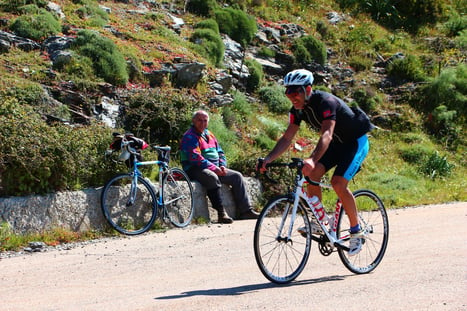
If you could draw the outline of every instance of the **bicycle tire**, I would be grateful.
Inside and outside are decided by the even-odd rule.
[[[106,220],[114,229],[123,234],[130,235],[137,235],[148,231],[154,223],[157,216],[157,205],[156,196],[152,187],[144,178],[137,176],[137,182],[136,195],[133,203],[131,201],[133,185],[132,184],[134,178],[132,174],[119,174],[108,181],[104,187],[101,194],[101,208]]]
[[[292,227],[292,232],[290,241],[286,241],[291,220],[291,215],[293,204],[293,200],[287,195],[282,195],[271,200],[262,211],[256,223],[254,234],[254,250],[256,261],[261,271],[266,278],[272,282],[280,284],[288,283],[294,280],[303,270],[309,258],[311,246],[311,233],[304,237],[296,230],[304,226],[308,232],[312,232],[305,208],[301,203],[298,205],[296,217]],[[279,231],[282,219],[286,220],[281,232]]]
[[[353,193],[357,204],[358,214],[360,224],[365,233],[364,243],[360,252],[353,256],[349,256],[346,250],[338,248],[338,254],[345,267],[352,272],[356,274],[365,274],[371,272],[379,265],[383,258],[387,247],[389,236],[389,226],[388,217],[382,200],[373,192],[369,190],[358,190]],[[350,224],[345,212],[344,208],[341,209],[337,229],[337,237],[341,238],[349,235]]]
[[[194,211],[193,189],[191,181],[184,171],[178,168],[171,168],[165,174],[162,185],[163,202],[170,221],[173,225],[180,228],[185,227],[190,223],[193,217]]]

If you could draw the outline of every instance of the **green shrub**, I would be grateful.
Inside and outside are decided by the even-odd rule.
[[[419,82],[425,80],[425,75],[422,69],[420,59],[413,55],[409,55],[403,58],[395,60],[388,65],[388,74],[397,81],[402,82],[408,81]]]
[[[452,148],[456,147],[459,142],[458,140],[462,132],[461,124],[458,120],[457,113],[455,110],[448,110],[446,106],[441,105],[434,109],[429,120],[428,125],[431,132],[434,136],[439,138],[443,141],[445,145]]]
[[[216,34],[220,34],[219,27],[219,26],[215,20],[211,18],[209,18],[201,21],[194,26],[194,29],[209,29],[213,30]]]
[[[274,58],[276,54],[276,52],[274,50],[264,46],[261,46],[258,51],[258,56],[269,58]]]
[[[450,175],[455,165],[449,163],[446,156],[441,156],[438,152],[434,152],[429,155],[421,165],[420,169],[422,173],[428,176],[432,179],[446,177]]]
[[[262,66],[260,63],[253,59],[246,59],[245,64],[248,68],[250,74],[246,82],[246,86],[248,91],[254,91],[259,87],[262,82],[264,75]]]
[[[395,26],[400,26],[404,27],[410,31],[417,31],[421,26],[429,24],[434,24],[441,18],[443,11],[443,0],[404,0],[406,1],[401,1],[394,4],[395,8],[396,8],[400,18],[400,24]]]
[[[222,65],[225,50],[225,46],[220,35],[213,30],[208,28],[197,28],[193,33],[190,39],[193,42],[198,45],[200,51],[213,65],[218,66]]]
[[[373,62],[370,58],[358,55],[353,55],[349,60],[349,65],[357,72],[363,71],[371,69]]]
[[[253,111],[252,104],[248,101],[247,97],[244,93],[237,91],[238,92],[234,92],[233,97],[234,99],[231,105],[232,109],[238,114],[242,116],[249,116]]]
[[[80,55],[90,58],[92,61],[94,72],[97,76],[102,77],[106,82],[117,85],[124,85],[128,82],[129,76],[127,70],[127,65],[126,61],[116,45],[109,39],[95,32],[84,30],[79,31],[76,39],[73,43],[72,48]]]
[[[191,123],[192,114],[197,107],[201,107],[203,103],[195,101],[192,97],[178,90],[166,88],[162,89],[151,89],[143,90],[134,93],[128,98],[124,123],[124,129],[129,132],[133,133],[137,136],[143,138],[149,143],[156,143],[164,145],[170,145],[175,153],[179,148],[179,141],[183,134],[189,127]]]
[[[43,120],[41,115],[37,113],[28,105],[20,104],[17,99],[10,97],[2,97],[3,106],[0,112],[0,171],[1,177],[0,196],[21,196],[31,194],[40,194],[63,190],[74,190],[86,187],[102,185],[109,172],[105,170],[106,166],[103,162],[103,153],[108,146],[111,135],[111,130],[95,125],[88,127],[78,127],[74,128],[61,124],[50,126]]]
[[[187,5],[186,8],[188,12],[202,16],[210,16],[215,9],[219,7],[216,0],[190,0]]]
[[[107,12],[100,8],[97,3],[88,2],[83,6],[81,7],[76,10],[76,14],[82,19],[85,19],[90,21],[88,22],[90,26],[101,27],[105,26],[107,23],[109,18]]]
[[[327,62],[327,53],[325,45],[320,41],[312,36],[305,36],[300,38],[296,39],[292,47],[293,52],[295,57],[300,64],[304,65],[313,61],[323,65]]]
[[[217,22],[219,26],[220,32],[228,35],[234,40],[240,43],[244,47],[251,42],[255,35],[257,31],[257,26],[254,18],[243,11],[237,9],[229,8],[225,8],[223,9],[219,9],[214,11],[214,17]]]
[[[48,2],[47,0],[5,0],[0,3],[0,8],[5,11],[10,12],[19,13],[21,12],[23,7],[27,5],[34,5],[40,8],[45,8]]]
[[[368,88],[358,88],[353,91],[352,97],[356,102],[361,109],[363,109],[366,113],[370,113],[376,110],[377,106],[381,104],[382,100],[380,96],[373,90],[371,88],[367,87]]]
[[[467,86],[465,82],[467,79],[467,64],[460,64],[453,68],[448,68],[441,72],[441,74],[436,78],[430,81],[426,86],[422,88],[422,97],[421,99],[422,107],[425,111],[430,112],[440,105],[446,106],[447,110],[452,110],[457,111],[460,123],[465,122],[467,114]]]
[[[38,9],[38,13],[34,14],[28,14],[19,16],[10,26],[11,30],[17,35],[23,37],[32,39],[38,41],[43,39],[49,36],[57,34],[61,31],[61,26],[59,21],[49,12],[44,9]]]
[[[258,94],[261,101],[265,103],[270,111],[276,113],[282,114],[288,112],[292,106],[290,101],[284,93],[284,88],[281,86],[276,84],[274,85],[268,86],[260,88]]]
[[[460,35],[463,30],[467,29],[467,16],[461,16],[457,14],[454,15],[450,17],[450,18],[443,26],[446,33],[449,37],[455,37]]]
[[[413,164],[418,164],[425,158],[434,151],[429,147],[423,144],[416,144],[407,147],[401,148],[399,149],[399,153],[402,159],[407,162]]]

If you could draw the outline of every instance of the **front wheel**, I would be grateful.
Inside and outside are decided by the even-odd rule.
[[[141,177],[136,178],[129,174],[119,174],[107,182],[102,191],[101,196],[101,208],[105,218],[112,227],[121,233],[129,235],[135,235],[140,234],[149,230],[153,224],[157,215],[156,200],[156,196],[148,182]]]
[[[346,250],[338,248],[338,253],[341,260],[347,269],[356,274],[364,274],[373,271],[381,261],[385,253],[387,247],[389,235],[389,226],[388,217],[383,203],[379,197],[371,191],[367,190],[358,190],[353,193],[355,198],[360,226],[364,232],[363,245],[361,251],[357,254],[353,256],[349,256]],[[348,218],[343,208],[340,213],[339,220],[337,227],[337,238],[348,241],[350,226]],[[343,243],[348,244],[348,242]]]
[[[293,213],[293,200],[287,195],[283,195],[271,200],[262,211],[256,223],[254,235],[254,250],[256,261],[261,271],[266,278],[272,282],[281,284],[293,281],[302,271],[307,263],[310,252],[311,244],[311,234],[307,234],[305,238],[298,230],[299,228],[306,232],[311,232],[310,227],[310,223],[304,206],[299,203],[295,216]]]
[[[171,168],[164,176],[162,187],[163,203],[167,212],[167,214],[172,224],[177,227],[186,227],[192,220],[194,212],[193,190],[192,183],[184,171],[178,168]]]

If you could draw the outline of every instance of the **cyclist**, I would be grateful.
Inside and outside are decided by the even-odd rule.
[[[357,107],[350,108],[339,98],[329,93],[312,89],[313,75],[310,71],[303,69],[298,69],[288,73],[284,79],[285,93],[293,105],[289,113],[289,125],[270,153],[265,157],[261,171],[265,171],[267,163],[272,162],[287,150],[299,128],[301,122],[304,121],[320,132],[320,138],[310,157],[304,160],[303,174],[313,180],[320,180],[325,173],[332,168],[336,167],[331,180],[332,187],[340,199],[347,214],[351,225],[350,232],[349,255],[354,256],[361,250],[363,233],[358,222],[357,209],[354,197],[348,187],[348,183],[358,171],[369,150],[369,143],[366,133],[374,128],[367,115]],[[322,199],[320,187],[308,185],[307,193],[310,197],[315,195]]]

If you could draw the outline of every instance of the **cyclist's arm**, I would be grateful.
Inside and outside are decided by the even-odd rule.
[[[314,163],[317,163],[321,158],[324,154],[328,148],[332,140],[334,130],[336,121],[334,120],[323,120],[322,123],[320,133],[321,131],[321,135],[319,140],[315,148],[310,156]]]
[[[271,152],[265,157],[264,162],[266,164],[271,162],[278,158],[279,156],[287,150],[291,143],[295,135],[298,131],[300,126],[295,124],[291,123],[290,123],[282,136],[277,142],[275,146]]]

